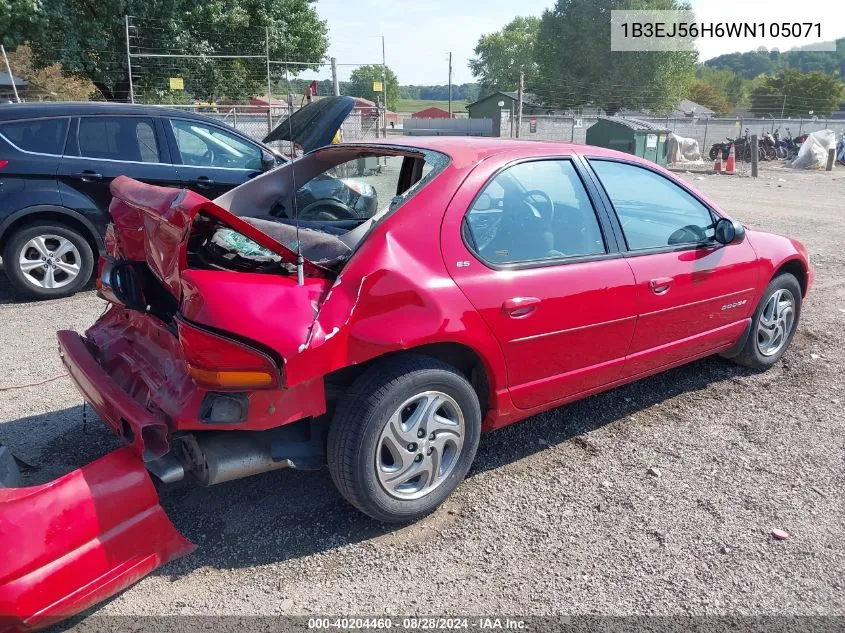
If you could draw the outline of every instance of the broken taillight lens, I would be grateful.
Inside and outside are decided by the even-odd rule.
[[[188,367],[188,371],[196,383],[208,388],[237,390],[250,389],[269,388],[277,386],[279,382],[279,371],[275,362],[263,352],[241,343],[193,326],[181,319],[177,320],[178,333]]]

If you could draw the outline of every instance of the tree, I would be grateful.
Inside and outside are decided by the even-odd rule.
[[[540,19],[536,17],[517,17],[500,31],[482,36],[474,50],[476,57],[469,61],[469,66],[474,77],[479,79],[480,95],[484,96],[499,91],[512,91],[518,88],[520,71],[525,73],[525,87],[531,89],[535,85],[538,71],[535,55],[535,46],[539,35]]]
[[[733,71],[726,69],[718,69],[704,65],[699,65],[696,72],[696,78],[709,85],[720,95],[724,98],[731,107],[737,106],[738,104],[747,102],[750,91],[749,86],[750,82],[744,80]]]
[[[88,100],[96,89],[90,81],[73,77],[66,76],[58,63],[39,69],[35,68],[29,46],[21,44],[15,51],[8,53],[9,62],[13,73],[31,83],[52,93],[57,100],[78,101]]]
[[[17,45],[29,38],[37,65],[44,67],[59,61],[65,73],[89,79],[107,100],[128,100],[129,88],[124,15],[133,15],[132,46],[136,50],[193,55],[265,55],[265,28],[269,29],[270,55],[272,59],[317,63],[325,57],[328,44],[326,23],[319,18],[310,0],[120,0],[12,0],[19,4],[31,4],[29,22],[20,18],[15,22],[30,25],[13,32],[4,26],[3,40]],[[169,77],[183,77],[188,91],[198,98],[208,100],[223,96],[244,98],[258,92],[266,92],[266,62],[258,59],[159,58],[146,64],[138,61],[132,72],[140,94],[162,94],[167,90]],[[295,73],[307,68],[299,65],[291,69]],[[34,38],[32,30],[43,34]]]
[[[688,93],[688,99],[713,110],[719,116],[724,116],[730,112],[731,106],[725,98],[710,84],[700,80],[696,80],[690,86]]]
[[[365,65],[355,69],[351,74],[349,83],[346,92],[352,96],[364,98],[374,102],[378,100],[384,101],[384,93],[373,91],[373,83],[378,82],[383,82],[386,76],[386,86],[381,86],[386,89],[387,108],[394,111],[398,109],[401,93],[397,77],[390,68],[379,65]]]
[[[771,77],[764,77],[760,83],[753,91],[751,97],[751,111],[756,114],[778,116],[782,113],[786,116],[808,116],[811,110],[815,115],[826,116],[838,109],[843,93],[843,84],[833,76],[820,72],[803,73],[795,70],[785,69]]]
[[[624,107],[658,112],[671,110],[686,93],[694,75],[697,52],[627,52],[611,51],[610,40],[611,9],[651,9],[674,10],[687,8],[674,0],[557,0],[554,8],[544,11],[541,21],[539,37],[536,45],[539,79],[534,91],[547,104],[568,107],[592,105],[613,113]]]
[[[43,30],[45,15],[39,0],[0,0],[0,41],[6,49],[12,49],[25,41],[39,37]]]
[[[810,72],[817,71],[829,74],[838,74],[840,78],[845,78],[845,38],[836,39],[836,51],[817,51],[793,50],[780,53],[774,50],[770,51],[754,51],[743,53],[734,53],[718,56],[705,62],[706,66],[718,69],[728,69],[738,74],[745,79],[753,79],[762,74],[772,75],[787,68],[804,72]]]

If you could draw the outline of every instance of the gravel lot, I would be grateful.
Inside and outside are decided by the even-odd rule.
[[[375,523],[348,506],[334,490],[328,473],[282,471],[206,489],[181,483],[162,489],[162,502],[177,527],[199,547],[196,553],[168,565],[88,614],[481,614],[808,614],[845,615],[845,343],[845,168],[829,173],[802,173],[766,166],[759,179],[684,174],[737,218],[752,225],[798,237],[808,246],[817,278],[792,347],[782,362],[765,374],[756,374],[719,359],[709,359],[567,406],[483,437],[471,476],[438,512],[418,524],[396,529]],[[0,440],[32,466],[26,481],[42,482],[111,450],[117,444],[96,419],[83,429],[82,400],[63,373],[53,334],[59,328],[85,329],[105,307],[90,290],[65,301],[15,303],[4,278],[0,282]],[[783,542],[772,539],[771,530],[784,529],[792,536]]]

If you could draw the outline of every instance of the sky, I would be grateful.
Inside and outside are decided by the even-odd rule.
[[[330,55],[338,59],[340,80],[345,80],[355,64],[382,63],[382,34],[385,40],[385,56],[387,64],[397,75],[401,84],[446,84],[448,80],[448,53],[453,53],[453,83],[460,84],[475,81],[467,65],[480,36],[500,29],[517,15],[538,15],[555,4],[553,0],[403,0],[318,0],[315,6],[321,17],[327,20],[330,31]],[[821,22],[823,40],[845,36],[845,24],[834,9],[842,0],[724,0],[691,0],[699,21],[714,22],[784,22]],[[818,38],[800,40],[766,40],[751,42],[734,39],[709,40],[699,45],[700,59],[704,60],[721,54],[751,50],[760,45],[785,50],[796,44],[813,43]]]

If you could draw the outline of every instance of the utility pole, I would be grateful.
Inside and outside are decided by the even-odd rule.
[[[383,137],[387,138],[387,88],[388,90],[386,71],[385,40],[384,36],[382,34],[383,73],[382,92],[384,107],[383,130]]]
[[[330,60],[331,64],[331,68],[333,87],[333,94],[336,96],[340,96],[340,90],[338,77],[337,70],[337,63],[335,57],[331,57]]]
[[[267,97],[268,109],[267,114],[268,134],[272,131],[273,127],[272,116],[272,105],[271,82],[270,48],[269,39],[269,26],[265,26],[265,45],[266,67],[267,93]],[[288,113],[288,117],[292,115],[292,106]],[[285,66],[285,77],[287,80],[287,66]]]
[[[127,64],[127,70],[128,74],[130,103],[134,104],[134,89],[132,76],[132,72],[130,48],[129,23],[129,16],[125,14],[125,34],[126,42]]]
[[[450,51],[449,55],[448,80],[448,108],[449,118],[453,117],[452,116],[452,54]]]
[[[519,77],[517,108],[516,137],[519,138],[523,117],[523,107],[524,85],[524,72],[521,71]]]
[[[20,104],[21,100],[18,93],[14,76],[12,74],[4,46],[0,44],[0,52],[1,50],[5,62],[5,66],[8,73],[15,97],[16,101]]]

